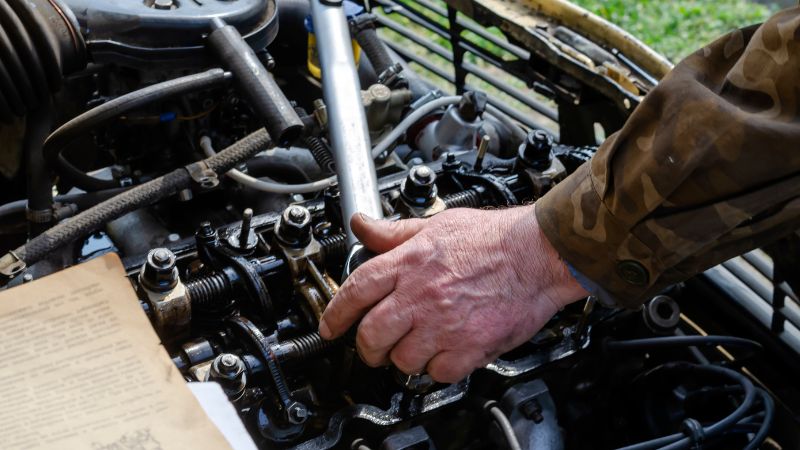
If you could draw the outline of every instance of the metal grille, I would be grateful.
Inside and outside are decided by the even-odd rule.
[[[381,34],[389,48],[407,61],[421,69],[438,86],[445,84],[450,91],[460,93],[466,90],[482,90],[489,94],[491,104],[529,128],[543,128],[558,133],[558,114],[548,88],[532,81],[529,65],[530,53],[508,41],[501,33],[485,28],[441,2],[434,0],[380,0],[373,12],[377,14],[382,27]]]

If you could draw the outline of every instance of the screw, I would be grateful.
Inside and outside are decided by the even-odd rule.
[[[151,7],[158,9],[166,10],[171,9],[173,8],[174,4],[173,0],[154,0]]]
[[[528,418],[530,420],[534,421],[534,423],[540,423],[544,420],[543,413],[543,409],[541,405],[538,400],[536,398],[523,402],[519,407],[524,417]]]
[[[287,417],[291,423],[296,424],[301,424],[305,422],[308,417],[308,410],[306,406],[299,402],[296,401],[289,404],[287,408]]]
[[[477,157],[474,166],[474,170],[477,172],[481,171],[482,169],[483,160],[486,154],[491,140],[488,135],[483,135],[479,144]]]
[[[234,355],[230,354],[224,354],[220,360],[222,367],[229,369],[233,368],[237,366],[237,359]]]
[[[297,206],[290,207],[288,212],[288,216],[291,221],[295,223],[302,223],[305,219],[307,215],[307,209]]]
[[[209,221],[205,221],[201,223],[196,235],[203,239],[208,239],[213,238],[216,232]]]
[[[253,212],[252,208],[246,208],[243,213],[241,228],[239,236],[239,246],[242,248],[247,248],[251,231]]]
[[[164,248],[159,248],[154,250],[152,257],[153,262],[157,264],[157,266],[165,268],[170,262],[171,258],[171,252]]]

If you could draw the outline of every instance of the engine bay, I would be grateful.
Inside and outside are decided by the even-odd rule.
[[[661,76],[654,63],[641,66],[604,42],[597,43],[542,14],[530,14],[541,22],[534,30],[502,25],[502,15],[479,1],[467,15],[464,5],[381,1],[373,4],[333,0],[148,0],[142,1],[10,0],[0,7],[0,131],[7,145],[0,158],[3,289],[9,289],[110,252],[119,253],[147,316],[186,382],[219,382],[259,448],[385,450],[418,449],[799,448],[798,354],[737,309],[726,308],[726,295],[701,275],[656,296],[637,311],[609,309],[590,298],[562,310],[531,340],[455,385],[438,384],[426,374],[408,375],[392,367],[370,368],[358,358],[354,330],[336,341],[324,341],[317,332],[320,317],[346,277],[371,256],[349,230],[348,218],[358,211],[389,220],[426,218],[451,208],[504,208],[533,203],[594,155],[603,137],[616,129]],[[455,71],[452,90],[432,82],[424,73],[435,71],[385,32],[413,35],[396,18],[429,23],[415,8],[447,14]],[[463,55],[483,53],[452,30],[477,34],[524,63],[483,67]],[[480,89],[466,83],[466,70],[491,84],[500,68],[523,78],[523,86]],[[524,92],[532,98],[523,113],[501,93]]]

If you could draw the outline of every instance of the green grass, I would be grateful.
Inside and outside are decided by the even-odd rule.
[[[762,22],[779,8],[775,6],[766,6],[747,0],[571,0],[579,5],[620,26],[672,60],[676,62],[685,56],[731,30],[752,24]]]

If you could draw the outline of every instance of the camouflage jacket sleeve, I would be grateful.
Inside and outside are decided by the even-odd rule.
[[[800,6],[780,12],[764,24],[733,32],[684,59],[643,101],[620,131],[606,140],[593,160],[584,165],[537,203],[536,214],[542,230],[565,261],[615,299],[619,306],[635,307],[661,289],[723,261],[800,228]]]

